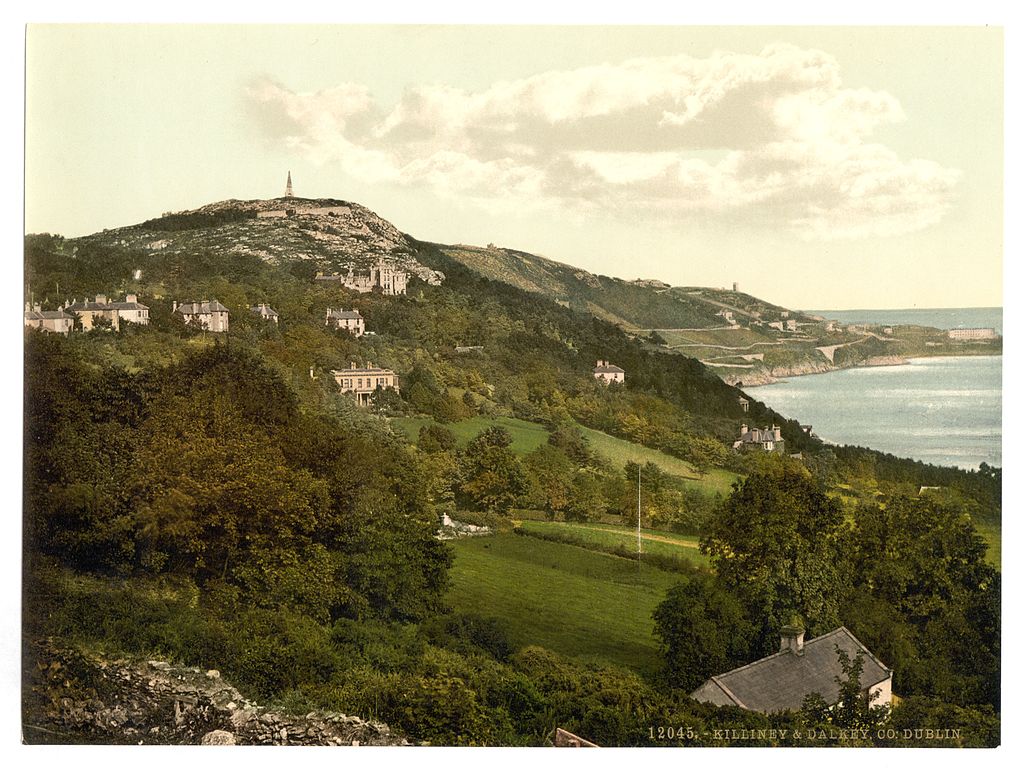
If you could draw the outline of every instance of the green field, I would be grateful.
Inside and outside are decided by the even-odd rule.
[[[730,492],[732,484],[738,477],[735,473],[720,469],[712,469],[702,477],[687,462],[657,450],[638,445],[593,429],[577,425],[592,450],[620,470],[630,461],[641,463],[652,462],[664,471],[709,494],[719,493],[726,497]],[[463,448],[477,435],[488,427],[498,425],[508,430],[512,438],[512,450],[520,454],[527,454],[546,442],[549,434],[542,425],[511,417],[487,417],[477,416],[470,419],[441,425],[454,433],[459,448]],[[417,441],[420,428],[425,425],[438,423],[430,417],[400,417],[390,419],[391,426],[401,431],[413,442]]]
[[[649,676],[660,664],[651,614],[680,576],[631,560],[575,547],[512,534],[452,541],[455,556],[447,602],[458,610],[474,612],[501,621],[515,646],[538,644],[579,661],[601,661],[616,664]]]
[[[439,425],[449,430],[455,435],[459,448],[464,448],[471,440],[488,427],[501,426],[508,430],[512,438],[511,450],[522,455],[528,453],[547,442],[549,433],[542,425],[510,417],[485,417],[477,416],[463,421]],[[402,417],[391,419],[389,424],[405,433],[412,442],[417,442],[420,427],[438,423],[430,417]]]
[[[713,469],[701,478],[692,466],[680,459],[657,450],[635,444],[599,431],[580,426],[579,428],[594,452],[610,461],[613,466],[623,468],[628,461],[640,463],[652,462],[668,474],[681,478],[699,489],[711,494],[715,493],[730,494],[732,484],[738,476],[734,473],[719,469]]]
[[[518,524],[525,530],[543,533],[553,533],[571,538],[581,546],[610,547],[623,546],[634,552],[637,546],[635,530],[618,525],[611,525],[595,523],[569,523],[528,520],[523,520]],[[709,559],[699,551],[699,537],[685,535],[651,529],[642,529],[643,552],[687,561],[702,566],[709,567]]]
[[[978,533],[984,540],[988,546],[986,557],[987,562],[1001,571],[1001,529],[999,525],[995,523],[990,523],[983,521],[973,520]]]

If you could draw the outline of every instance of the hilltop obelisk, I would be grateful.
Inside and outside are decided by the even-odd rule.
[[[290,169],[288,173],[285,193],[283,197],[289,198],[293,197],[292,178],[291,180]]]

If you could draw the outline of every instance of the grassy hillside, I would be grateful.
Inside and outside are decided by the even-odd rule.
[[[627,462],[643,463],[652,462],[668,474],[681,478],[687,483],[710,494],[717,493],[727,494],[738,475],[723,469],[711,469],[701,477],[690,464],[668,454],[612,436],[602,432],[584,427],[579,428],[591,447],[597,454],[607,459],[614,467],[624,467]]]
[[[456,435],[458,449],[463,449],[471,440],[488,427],[497,426],[505,428],[512,437],[511,450],[521,455],[529,453],[547,442],[549,432],[542,425],[511,417],[476,417],[442,425]],[[436,420],[429,417],[399,417],[390,419],[391,425],[405,434],[413,443],[417,442],[420,428],[424,426],[437,424]]]
[[[515,645],[541,645],[573,659],[609,662],[650,676],[659,665],[652,612],[679,576],[630,560],[571,546],[506,533],[492,537],[452,542],[455,555],[448,598],[450,606],[499,620]]]
[[[603,550],[623,547],[635,552],[637,545],[635,530],[618,525],[611,525],[596,523],[570,523],[528,520],[519,521],[519,526],[526,531],[557,535],[576,542],[582,547]],[[699,537],[643,528],[642,534],[643,553],[659,555],[709,568],[710,560],[699,551]]]
[[[592,451],[618,469],[624,468],[628,462],[645,464],[649,462],[657,465],[668,475],[681,479],[684,483],[707,493],[727,495],[739,474],[721,469],[712,469],[702,476],[687,462],[657,450],[645,447],[581,425],[577,427],[583,435]],[[512,437],[511,449],[522,456],[546,443],[550,432],[542,425],[510,417],[477,417],[442,425],[456,436],[459,448],[463,448],[477,435],[490,426],[503,426]],[[391,425],[402,432],[413,442],[417,441],[420,427],[438,423],[430,417],[399,417],[390,419]]]

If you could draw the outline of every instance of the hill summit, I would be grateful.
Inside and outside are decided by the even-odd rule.
[[[132,250],[143,249],[177,256],[209,250],[242,255],[254,255],[271,264],[304,261],[324,272],[362,269],[381,261],[397,266],[432,284],[441,282],[444,275],[418,262],[413,242],[389,222],[359,204],[332,198],[313,199],[282,197],[262,200],[228,200],[212,203],[193,210],[167,213],[137,225],[104,231],[82,239]]]

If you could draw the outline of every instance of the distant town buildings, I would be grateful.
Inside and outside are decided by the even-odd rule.
[[[957,328],[948,330],[948,337],[952,340],[968,340],[991,339],[997,338],[997,334],[994,328]]]
[[[620,367],[610,364],[610,362],[603,360],[598,360],[596,366],[593,370],[593,374],[595,378],[605,384],[609,384],[613,382],[620,383],[624,383],[625,377],[625,371]]]
[[[43,311],[39,304],[32,305],[26,304],[24,314],[24,326],[35,328],[45,332],[67,334],[73,329],[74,321],[74,316],[64,312],[63,307],[56,310]]]
[[[780,427],[773,426],[769,429],[749,428],[745,423],[740,426],[740,434],[733,444],[733,449],[744,451],[758,451],[783,453],[785,440],[782,436]]]
[[[723,309],[715,314],[721,317],[728,323],[734,325],[736,321],[734,319],[734,313],[730,310]]]
[[[345,275],[336,274],[326,275],[318,272],[313,281],[321,283],[338,283],[348,289],[364,293],[372,292],[377,289],[386,296],[406,295],[408,276],[406,272],[381,260],[369,269],[368,274],[364,272],[356,273],[351,267]]]
[[[227,332],[229,328],[229,310],[214,298],[212,301],[190,302],[179,304],[175,300],[173,304],[172,313],[180,315],[185,324],[200,327],[211,332]]]
[[[120,330],[120,322],[129,322],[141,325],[149,325],[149,307],[138,302],[137,294],[127,294],[124,302],[110,302],[105,295],[95,295],[95,301],[82,300],[66,303],[64,309],[79,319],[82,330],[87,331],[97,327],[97,321],[104,321],[114,330]]]
[[[835,646],[853,659],[862,654],[863,668],[860,674],[860,687],[872,707],[890,705],[892,700],[892,671],[881,662],[844,626],[805,642],[803,628],[787,626],[781,628],[781,644],[779,652],[733,670],[711,677],[690,695],[692,699],[721,706],[734,706],[764,714],[800,710],[807,695],[817,693],[830,705],[837,704],[840,696],[839,680],[846,678]]]
[[[264,303],[249,307],[251,312],[262,319],[277,324],[279,323],[279,314],[268,305]]]
[[[359,367],[353,361],[350,368],[341,370],[332,370],[331,372],[342,393],[353,393],[359,405],[368,405],[373,393],[378,390],[392,388],[398,393],[399,383],[397,375],[391,370],[376,367],[370,362],[364,367]]]
[[[350,310],[327,308],[326,314],[325,324],[329,327],[346,330],[354,336],[359,337],[365,333],[365,320],[357,310]]]

